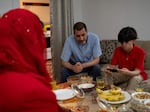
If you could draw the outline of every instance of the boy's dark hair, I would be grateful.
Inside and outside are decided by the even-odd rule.
[[[118,41],[122,44],[124,42],[128,42],[128,41],[137,39],[137,33],[135,29],[131,27],[126,27],[122,29],[121,29],[118,35]]]
[[[75,23],[73,27],[73,31],[78,30],[79,31],[83,29],[84,28],[87,32],[87,28],[85,23],[81,22],[76,22],[78,23]]]

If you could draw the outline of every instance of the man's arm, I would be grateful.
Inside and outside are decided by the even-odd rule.
[[[67,68],[71,70],[73,70],[73,65],[70,63],[62,60],[62,65]]]
[[[100,59],[101,58],[97,57],[95,58],[91,61],[84,63],[82,63],[82,67],[85,68],[93,66],[99,63]]]
[[[76,73],[80,73],[83,69],[82,64],[79,62],[78,62],[74,65],[72,65],[72,64],[68,62],[62,61],[62,65],[67,68],[75,72]]]
[[[68,62],[62,61],[62,65],[67,68],[74,71],[75,73],[79,73],[80,72],[85,68],[93,66],[99,63],[100,59],[98,56],[97,58],[95,58],[91,61],[84,63],[77,62],[75,65],[72,65],[72,64]]]

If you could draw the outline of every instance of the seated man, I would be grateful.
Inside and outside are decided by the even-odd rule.
[[[122,45],[118,47],[115,49],[110,65],[103,71],[106,73],[105,75],[108,82],[108,84],[112,85],[125,84],[124,89],[129,90],[133,90],[138,87],[139,83],[143,80],[147,79],[147,75],[144,70],[144,64],[145,52],[142,48],[138,47],[135,43],[135,41],[137,38],[137,33],[135,29],[131,27],[125,27],[119,32],[118,36],[118,40],[121,44]]]
[[[82,22],[76,22],[78,23],[74,24],[73,31],[74,31],[74,35],[72,35],[68,38],[67,39],[64,45],[64,47],[61,55],[62,63],[62,64],[64,67],[61,72],[61,82],[66,82],[67,77],[70,76],[84,72],[85,72],[89,73],[87,74],[93,77],[93,80],[96,80],[96,77],[99,76],[100,76],[100,68],[99,63],[101,54],[102,54],[99,41],[99,37],[97,35],[87,31],[87,29],[86,25]]]

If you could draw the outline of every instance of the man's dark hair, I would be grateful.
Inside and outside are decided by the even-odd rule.
[[[83,29],[84,28],[87,32],[87,28],[85,23],[81,22],[76,22],[78,23],[75,23],[73,27],[73,31],[78,30],[79,31]]]
[[[131,27],[126,27],[122,29],[121,29],[118,35],[118,41],[122,44],[124,42],[128,42],[128,41],[137,39],[137,33],[135,29]]]

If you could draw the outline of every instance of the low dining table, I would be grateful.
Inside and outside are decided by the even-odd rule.
[[[96,112],[100,109],[99,108],[98,104],[96,100],[97,94],[95,90],[95,88],[93,88],[93,90],[86,92],[85,93],[84,98],[82,98],[76,97],[76,96],[70,99],[58,101],[59,104],[64,107],[67,108],[71,109],[71,110],[78,107],[84,108],[88,110],[88,112]],[[59,83],[61,84],[57,84],[57,89],[66,89],[66,88],[70,89],[71,87],[66,83]]]
[[[71,110],[75,110],[75,111],[72,112],[100,112],[99,110],[100,108],[98,104],[96,99],[97,97],[97,93],[94,87],[91,91],[89,91],[85,92],[84,98],[80,98],[75,96],[72,98],[65,100],[58,100],[59,105],[63,107],[67,108]],[[135,106],[138,106],[136,102],[133,102],[132,97],[131,99],[123,103],[117,104],[115,104],[111,105],[114,110],[114,112],[118,112],[117,109],[119,107],[123,106],[123,104],[128,105],[132,104],[131,103]],[[57,84],[56,88],[58,89],[56,90],[63,89],[71,89],[71,87],[66,83],[59,83],[61,84]],[[82,110],[86,110],[84,111],[76,111],[75,109],[79,107],[81,108],[85,108]],[[141,111],[137,111],[133,110],[133,112],[139,112]],[[144,112],[148,112],[150,111],[146,111]],[[136,91],[131,91],[134,92]]]

